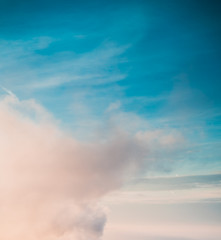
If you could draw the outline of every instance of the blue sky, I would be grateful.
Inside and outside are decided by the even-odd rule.
[[[162,0],[132,1],[78,1],[58,0],[34,1],[0,0],[0,74],[1,98],[7,95],[14,96],[22,102],[33,100],[48,112],[60,128],[82,142],[96,142],[96,139],[108,139],[110,132],[120,130],[147,143],[149,154],[147,164],[143,166],[139,176],[138,190],[130,185],[133,191],[142,191],[155,188],[159,189],[159,184],[169,191],[173,190],[175,178],[180,177],[175,189],[180,188],[180,197],[173,200],[179,202],[184,196],[182,190],[188,192],[190,183],[203,194],[187,201],[202,201],[208,199],[221,199],[219,190],[221,166],[221,99],[220,95],[221,61],[221,20],[220,11],[221,5],[219,1]],[[157,196],[153,195],[153,201],[160,202],[169,200],[167,195]],[[144,179],[159,176],[159,182],[146,184]],[[206,192],[207,187],[206,182],[214,192]],[[165,187],[163,178],[170,178]],[[35,121],[36,116],[31,113],[31,118]],[[194,186],[196,180],[200,185]],[[116,194],[120,200],[121,195]]]
[[[146,121],[154,128],[175,128],[187,135],[188,141],[193,141],[199,153],[182,157],[205,164],[211,164],[211,168],[217,169],[220,157],[219,143],[220,137],[220,78],[221,74],[220,65],[220,21],[218,1],[204,1],[200,4],[196,1],[106,1],[84,1],[80,3],[69,1],[1,1],[1,85],[12,91],[21,99],[34,98],[46,108],[67,127],[80,129],[80,124],[89,129],[93,125],[100,126],[106,117],[105,112],[112,103],[124,113],[132,113]]]

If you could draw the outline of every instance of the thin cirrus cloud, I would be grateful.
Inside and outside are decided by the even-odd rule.
[[[77,54],[73,51],[67,51],[57,52],[48,56],[48,54],[44,54],[44,49],[50,49],[50,44],[59,40],[47,37],[41,37],[26,41],[1,41],[1,50],[2,66],[1,77],[5,85],[10,88],[14,88],[22,90],[38,90],[57,87],[73,82],[78,85],[87,85],[91,86],[116,82],[124,79],[126,75],[119,72],[114,66],[118,62],[123,60],[118,59],[120,55],[124,53],[129,47],[129,45],[121,46],[116,46],[110,43],[106,44],[102,44],[98,47],[87,53]],[[12,84],[16,80],[16,87]]]
[[[110,194],[105,198],[107,202],[114,204],[126,203],[147,204],[172,204],[195,203],[220,203],[221,201],[220,195],[221,195],[220,187],[221,183],[221,173],[206,175],[178,176],[174,177],[149,177],[132,180],[129,185],[125,188],[120,191],[116,191]]]

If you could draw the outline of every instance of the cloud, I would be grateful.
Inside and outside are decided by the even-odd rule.
[[[153,177],[139,178],[132,181],[128,185],[128,186],[120,190],[115,191],[107,195],[104,199],[108,202],[116,204],[122,203],[157,204],[172,204],[195,203],[221,203],[221,192],[220,188],[221,184],[221,173],[216,173],[218,174],[202,175],[179,176],[173,177]]]
[[[181,176],[171,177],[165,177],[145,178],[139,179],[135,181],[134,182],[134,186],[146,186],[146,188],[154,190],[178,190],[202,188],[206,188],[211,187],[209,188],[215,187],[219,188],[221,183],[221,173],[216,173],[218,174],[198,175]]]
[[[4,89],[8,95],[1,98],[0,103],[0,182],[1,200],[0,211],[1,239],[13,240],[17,239],[30,240],[40,239],[45,240],[64,240],[71,239],[75,240],[100,239],[106,220],[105,211],[99,203],[100,199],[120,186],[131,177],[147,169],[152,159],[152,153],[151,149],[156,150],[156,146],[163,149],[175,144],[176,134],[168,136],[166,132],[162,131],[155,133],[140,132],[136,133],[137,125],[134,131],[129,131],[127,124],[130,114],[122,113],[124,117],[119,119],[116,115],[112,117],[109,111],[110,122],[106,124],[102,134],[90,141],[86,140],[80,141],[59,127],[59,122],[42,106],[33,99],[25,100],[19,100],[10,90]]]
[[[44,240],[59,239],[100,239],[106,219],[103,209],[97,204],[98,199],[110,191],[119,187],[129,174],[136,172],[144,160],[146,150],[137,138],[120,131],[114,131],[105,139],[95,142],[80,142],[58,128],[54,119],[45,109],[33,100],[20,101],[13,95],[9,95],[0,100],[0,161],[1,165],[0,172],[0,188],[1,192],[0,221],[1,228],[0,238],[11,240],[19,239],[30,240],[40,239]]]
[[[109,227],[107,236],[111,236],[106,238],[108,240],[117,239],[115,240],[123,239],[127,239],[132,240],[137,238],[143,240],[149,239],[160,240],[216,240],[220,239],[220,232],[221,234],[220,228],[218,224],[214,225],[209,225],[201,224],[197,225],[186,223],[188,224],[182,224],[172,223],[174,224],[167,223],[155,225],[151,224],[147,227],[144,223],[139,225],[133,224],[117,224],[119,225],[114,224]]]
[[[14,41],[6,41],[0,40],[1,45],[0,48],[1,52],[0,57],[2,61],[0,77],[3,79],[2,83],[10,89],[19,90],[24,92],[29,91],[38,91],[44,89],[58,88],[73,83],[76,87],[85,86],[94,86],[117,82],[126,78],[126,74],[120,72],[117,66],[124,60],[121,56],[130,46],[128,45],[118,46],[112,43],[102,43],[98,46],[85,53],[76,53],[73,49],[66,51],[55,47],[60,44],[61,44],[62,40],[46,37],[39,37],[24,41],[20,40]],[[54,45],[50,47],[53,43]]]

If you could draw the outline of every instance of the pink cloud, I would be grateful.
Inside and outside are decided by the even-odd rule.
[[[51,116],[39,105],[34,101],[19,101],[13,94],[1,100],[0,105],[0,161],[1,165],[0,172],[0,189],[1,193],[0,218],[1,229],[0,234],[1,239],[13,240],[17,239],[30,240],[40,239],[44,240],[59,239],[97,239],[101,236],[106,219],[104,212],[97,204],[97,200],[108,192],[120,186],[128,173],[134,172],[143,160],[146,151],[137,139],[119,131],[111,134],[108,139],[95,142],[79,142],[70,135],[60,130]]]

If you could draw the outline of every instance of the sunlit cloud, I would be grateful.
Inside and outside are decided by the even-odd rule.
[[[25,100],[21,101],[12,93],[6,90],[9,95],[3,97],[0,103],[1,148],[0,157],[2,166],[1,171],[1,191],[3,195],[1,207],[3,212],[0,219],[1,225],[5,227],[0,231],[1,238],[13,240],[18,238],[27,239],[37,239],[40,235],[41,239],[65,239],[69,237],[76,239],[97,239],[101,236],[106,219],[103,209],[97,205],[99,199],[108,193],[118,188],[132,175],[141,172],[142,167],[148,167],[150,149],[154,147],[150,137],[155,143],[158,138],[159,144],[164,145],[163,132],[159,135],[150,133],[148,140],[128,132],[122,128],[111,126],[105,137],[91,142],[81,142],[58,128],[56,119],[34,100]],[[7,229],[15,228],[12,233]],[[167,144],[174,144],[170,140]]]

